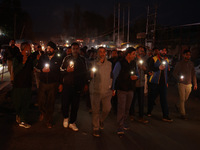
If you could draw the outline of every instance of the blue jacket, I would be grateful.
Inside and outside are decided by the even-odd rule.
[[[151,62],[150,70],[151,70],[153,74],[150,76],[149,81],[150,83],[159,84],[160,79],[161,71],[159,68],[159,67],[162,63],[164,61],[166,62],[165,66],[166,66],[164,70],[165,82],[166,85],[167,83],[167,73],[169,64],[169,60],[166,56],[164,59],[162,59],[158,56],[154,56],[152,60],[153,62],[152,64]]]

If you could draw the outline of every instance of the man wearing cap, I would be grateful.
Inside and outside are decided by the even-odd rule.
[[[54,104],[56,97],[56,95],[59,87],[59,92],[63,91],[62,90],[62,85],[60,84],[59,86],[59,83],[62,83],[61,74],[60,75],[61,58],[56,55],[55,52],[57,48],[55,43],[54,43],[50,41],[47,45],[47,50],[45,54],[40,57],[37,67],[41,72],[40,75],[40,80],[38,97],[39,101],[40,118],[39,119],[41,122],[45,116],[46,122],[46,124],[48,128],[52,128],[53,120]]]
[[[196,90],[197,90],[197,82],[196,75],[193,63],[190,61],[191,55],[191,54],[190,50],[184,50],[183,55],[183,60],[182,60],[176,64],[173,74],[176,79],[178,82],[178,87],[179,95],[180,99],[177,107],[179,108],[181,116],[181,120],[182,119],[186,120],[187,118],[185,110],[185,103],[188,99],[192,89],[192,82],[194,86],[193,89]]]
[[[88,72],[85,59],[84,57],[80,56],[80,48],[78,43],[72,43],[71,46],[72,54],[65,57],[60,68],[61,70],[63,81],[62,103],[62,109],[64,120],[63,119],[63,124],[64,128],[70,127],[73,131],[77,131],[79,130],[75,122],[76,122],[79,105],[81,91],[85,88],[86,90],[87,85],[86,85],[88,78]],[[70,107],[71,105],[71,109],[70,111]]]

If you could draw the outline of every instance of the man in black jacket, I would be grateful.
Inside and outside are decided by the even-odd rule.
[[[37,68],[38,69],[41,71],[40,75],[39,94],[38,92],[39,104],[39,108],[41,113],[40,115],[40,119],[38,120],[42,121],[45,116],[46,120],[46,124],[48,128],[52,128],[53,115],[54,109],[54,105],[58,88],[60,93],[62,90],[62,86],[61,84],[59,85],[62,81],[60,72],[61,58],[59,57],[55,54],[55,50],[57,49],[56,44],[50,41],[47,45],[47,53],[41,56],[38,63]]]
[[[77,43],[72,43],[71,47],[72,53],[72,54],[65,57],[61,66],[61,68],[63,79],[63,85],[62,104],[62,109],[64,118],[63,125],[66,129],[68,126],[74,131],[78,131],[78,129],[75,123],[75,122],[77,118],[77,114],[79,106],[80,95],[81,89],[82,91],[84,87],[84,85],[86,89],[87,75],[87,70],[86,63],[84,57],[80,56],[80,51],[79,44]],[[69,109],[71,105],[71,109],[70,116],[69,118]]]
[[[130,107],[131,105],[135,87],[135,80],[139,79],[138,78],[138,76],[136,64],[134,60],[136,56],[136,51],[134,48],[130,47],[126,50],[125,54],[125,58],[118,62],[116,64],[113,71],[113,84],[112,89],[114,90],[118,90],[118,95],[117,93],[118,99],[118,104],[117,117],[118,129],[117,133],[118,135],[122,135],[124,134],[124,130],[127,130],[128,128],[128,118]],[[113,94],[114,96],[114,92],[113,90]]]
[[[31,54],[31,47],[29,43],[25,42],[21,44],[21,53],[18,53],[14,59],[13,60],[13,69],[14,75],[13,94],[12,96],[16,110],[16,122],[20,124],[19,125],[20,127],[29,128],[32,126],[28,124],[27,125],[26,119],[29,106],[29,103],[31,99],[31,94],[32,80],[33,68],[37,61],[36,58],[38,53],[35,53]]]

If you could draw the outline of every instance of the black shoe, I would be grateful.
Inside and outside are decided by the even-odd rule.
[[[93,136],[98,137],[100,137],[100,131],[98,130],[93,130]]]
[[[173,122],[173,120],[171,118],[167,117],[163,117],[162,121],[163,120],[165,122]]]

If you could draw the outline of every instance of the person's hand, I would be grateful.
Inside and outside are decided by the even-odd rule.
[[[160,65],[159,68],[160,70],[164,70],[165,69],[165,65]]]
[[[63,89],[63,85],[61,83],[58,88],[58,91],[61,92],[62,92]]]
[[[137,80],[139,78],[135,75],[132,75],[131,78],[131,80]]]
[[[197,86],[193,86],[195,87],[192,89],[197,90]]]
[[[180,78],[180,82],[183,82],[184,79],[182,78]]]
[[[42,72],[46,73],[50,72],[50,68],[48,67],[44,67],[42,70]]]
[[[112,90],[112,96],[115,96],[116,92],[116,90]]]
[[[68,66],[67,68],[67,72],[74,72],[74,67],[72,67]]]

